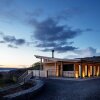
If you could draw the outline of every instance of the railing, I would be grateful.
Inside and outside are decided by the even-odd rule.
[[[25,73],[21,75],[18,79],[18,82],[22,82],[26,81],[32,77],[32,73],[28,73],[28,71],[25,72]]]
[[[47,77],[47,71],[45,70],[28,70],[28,74],[31,73],[32,73],[33,77]]]
[[[33,75],[32,71],[31,73],[27,74],[24,78],[24,82],[25,82],[30,79]]]
[[[75,77],[75,72],[73,71],[63,71],[63,77]]]
[[[27,71],[21,75],[18,79],[18,81],[23,80],[23,78],[29,73]]]
[[[77,75],[75,71],[62,71],[62,72],[61,76],[60,76],[58,71],[55,69],[51,69],[47,70],[28,70],[28,74],[30,74],[30,72],[33,76],[34,77],[77,77]]]
[[[54,70],[48,70],[47,72],[47,76],[50,77],[56,77],[57,75],[55,68]]]

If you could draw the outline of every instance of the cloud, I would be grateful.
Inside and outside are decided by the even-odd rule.
[[[5,35],[7,36],[3,36],[3,40],[6,42],[12,42],[16,41],[16,38],[13,36]]]
[[[17,48],[19,47],[9,44],[8,43],[8,47],[13,48]]]
[[[78,48],[71,46],[57,46],[59,47],[54,47],[51,49],[44,49],[41,51],[49,51],[53,49],[54,50],[58,52],[59,53],[67,52],[68,51],[72,51]]]
[[[82,34],[85,30],[86,31],[88,30],[74,29],[73,29],[67,25],[64,25],[59,22],[59,21],[52,18],[48,18],[40,22],[37,20],[30,21],[32,22],[29,24],[33,25],[33,26],[35,30],[33,34],[33,38],[36,40],[36,44],[35,46],[41,50],[44,51],[48,51],[52,49],[56,50],[56,51],[61,53],[62,52],[72,51],[78,48],[73,46],[72,46],[74,42],[71,40],[78,36]]]
[[[84,30],[88,32],[89,31],[90,32],[94,30],[90,28],[88,28]]]
[[[0,33],[0,37],[1,36],[3,40],[0,41],[0,43],[7,43],[8,45],[8,47],[14,48],[18,48],[18,46],[21,46],[27,44],[26,40],[21,38],[16,38],[15,36],[7,35],[3,34],[5,33]]]
[[[97,53],[96,49],[92,48],[93,47],[88,47],[88,48],[81,50],[83,49],[74,51],[75,53],[84,57],[88,57],[95,56]]]
[[[77,50],[75,50],[72,52],[73,54],[67,56],[67,58],[80,58],[89,57],[96,56],[100,56],[100,52],[96,52],[98,51],[96,49],[92,47],[88,47],[88,48]]]
[[[16,45],[22,45],[26,43],[27,42],[23,39],[17,39],[13,36],[6,35],[8,36],[4,36],[3,39],[5,42],[12,43]]]
[[[0,41],[0,43],[5,43],[5,41]]]
[[[0,66],[4,66],[5,65],[0,65]]]
[[[18,20],[22,21],[23,20],[26,21],[26,24],[28,21],[29,23],[33,28],[35,30],[33,36],[34,37],[34,41],[38,42],[35,45],[37,48],[40,48],[42,51],[48,51],[48,50],[55,49],[56,51],[61,53],[62,52],[72,51],[77,49],[77,47],[73,46],[73,44],[74,43],[72,39],[73,39],[78,36],[81,35],[82,32],[84,32],[84,31],[92,31],[90,29],[82,30],[81,29],[74,29],[69,26],[69,25],[65,24],[65,25],[61,24],[62,22],[61,21],[64,21],[71,17],[69,17],[78,13],[80,13],[79,9],[76,8],[73,8],[71,9],[69,8],[69,9],[65,9],[60,12],[58,12],[58,14],[52,16],[52,17],[49,18],[46,18],[47,17],[46,14],[45,15],[43,9],[36,9],[32,11],[27,11],[24,8],[23,11],[20,9],[20,11],[19,10],[17,10],[14,8],[14,4],[13,7],[10,7],[14,9],[10,9],[7,7],[7,10],[4,9],[4,10],[2,10],[1,15],[3,14],[5,17],[10,18],[12,20],[12,18],[16,18]],[[7,43],[10,43],[11,45],[10,45],[10,48],[12,45],[15,47],[18,46],[26,44],[26,41],[24,39],[18,39],[15,37],[14,36],[3,36],[3,41]],[[45,17],[46,19],[45,20],[41,20],[42,17]],[[4,0],[5,1],[9,2],[9,0]],[[44,14],[44,15],[41,17],[41,14]],[[12,0],[10,1],[10,3],[12,3]],[[40,19],[41,21],[37,20]],[[28,44],[30,45],[30,43],[27,43]],[[41,18],[38,18],[38,17],[41,17]]]
[[[3,36],[4,35],[1,31],[0,34],[0,36]]]

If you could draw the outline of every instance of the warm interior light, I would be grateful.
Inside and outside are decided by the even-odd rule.
[[[98,67],[96,75],[99,76],[99,67]]]
[[[59,75],[58,68],[56,71],[56,75],[58,78]]]
[[[82,75],[83,73],[83,77],[85,77],[85,73],[83,71]]]
[[[78,77],[78,71],[76,71],[75,76],[77,79]]]
[[[88,74],[88,77],[90,77],[90,71]]]
[[[97,71],[97,76],[99,76],[99,73]]]

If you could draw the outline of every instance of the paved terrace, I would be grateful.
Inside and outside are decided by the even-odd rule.
[[[45,80],[46,84],[44,88],[43,88],[39,94],[35,95],[36,96],[31,99],[34,100],[32,99],[37,100],[100,100],[100,80],[99,78],[97,79],[87,80],[83,81],[79,81],[67,80],[51,79],[47,79]]]

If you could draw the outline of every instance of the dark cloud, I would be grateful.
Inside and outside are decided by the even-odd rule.
[[[79,29],[74,29],[68,25],[66,24],[61,24],[60,20],[51,17],[49,18],[48,18],[42,21],[39,21],[35,19],[33,19],[30,23],[34,28],[35,30],[33,36],[33,37],[36,41],[35,46],[41,50],[44,51],[48,51],[53,49],[56,50],[56,51],[61,53],[62,52],[73,51],[79,48],[72,46],[74,42],[73,41],[74,38],[80,35],[84,32],[88,31],[92,31],[92,29],[88,28],[83,30]]]
[[[94,29],[88,28],[84,31],[94,31],[92,30]]]
[[[18,48],[18,46],[21,46],[26,44],[27,46],[27,43],[25,39],[19,38],[14,37],[16,36],[5,35],[4,33],[0,33],[0,37],[1,36],[3,40],[1,41],[0,42],[1,43],[7,43],[8,45],[8,47],[14,48]]]
[[[7,35],[9,36],[4,36],[3,39],[5,42],[12,42],[16,41],[16,38],[13,36],[11,36]]]
[[[72,39],[73,39],[79,35],[83,32],[81,29],[74,29],[74,30],[70,27],[67,25],[62,25],[59,23],[60,22],[52,18],[49,18],[45,20],[40,22],[36,20],[32,20],[34,21],[30,23],[34,26],[35,30],[33,36],[36,41],[37,42],[35,46],[39,48],[43,51],[47,51],[53,49],[59,52],[63,52],[70,51],[77,49],[77,47],[72,46],[73,42]]]
[[[71,46],[56,46],[58,47],[54,47],[51,49],[47,48],[48,49],[44,49],[41,51],[49,51],[53,49],[53,50],[57,51],[59,53],[67,52],[68,51],[72,51],[78,48]]]
[[[27,42],[23,39],[17,39],[13,36],[11,36],[7,35],[9,36],[4,36],[3,39],[5,42],[12,43],[16,45],[22,45],[26,43]]]
[[[8,47],[13,48],[17,48],[19,47],[9,44],[8,43]]]
[[[5,41],[0,41],[0,43],[5,43]]]
[[[25,39],[16,39],[15,44],[18,45],[22,45],[26,43]]]

